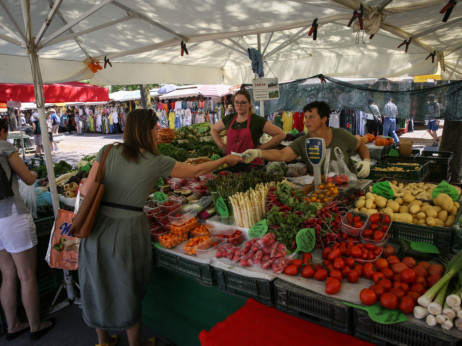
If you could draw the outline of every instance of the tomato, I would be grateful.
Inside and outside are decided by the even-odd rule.
[[[422,294],[418,292],[413,291],[409,291],[407,294],[407,296],[411,297],[414,301],[415,302],[417,302],[418,299]]]
[[[372,278],[373,282],[377,284],[379,281],[385,278],[384,274],[380,272],[374,272],[372,276]]]
[[[310,253],[303,253],[302,257],[303,261],[303,263],[307,264],[308,263],[312,261],[312,254]]]
[[[377,213],[373,214],[369,216],[369,221],[372,223],[377,223],[379,222],[381,218],[381,214]]]
[[[374,241],[381,241],[385,236],[385,232],[381,231],[378,231],[378,230],[373,233],[373,237],[372,237]]]
[[[413,270],[409,268],[402,270],[400,274],[401,279],[403,282],[411,284],[416,282],[417,276],[416,272]]]
[[[392,288],[393,284],[389,279],[383,279],[381,280],[380,280],[378,284],[383,286],[385,289],[387,291]]]
[[[441,276],[439,275],[430,275],[426,280],[428,287],[432,287],[435,283],[441,279]]]
[[[428,275],[427,269],[420,265],[418,265],[416,266],[412,269],[416,272],[417,276],[422,276],[426,278]]]
[[[353,268],[355,264],[355,259],[351,257],[347,257],[345,260],[345,263],[348,267]]]
[[[300,267],[303,263],[304,262],[300,259],[294,259],[289,263],[292,265],[297,265],[295,266]]]
[[[386,244],[383,248],[383,257],[387,258],[388,257],[392,255],[394,255],[395,251],[393,247],[389,244]]]
[[[335,269],[329,272],[329,277],[332,277],[338,279],[340,282],[343,278],[343,277],[342,273],[339,270]]]
[[[408,283],[402,282],[399,284],[401,285],[401,289],[406,293],[409,291],[410,287]]]
[[[328,273],[327,269],[320,269],[316,270],[313,276],[316,280],[321,281],[325,280],[327,278],[328,274]]]
[[[392,287],[388,292],[396,296],[396,297],[400,299],[405,296],[405,292],[400,288],[396,287]]]
[[[370,263],[365,263],[363,267],[363,274],[366,278],[371,279],[373,275],[375,272],[374,267],[373,269],[373,264],[369,262]]]
[[[408,266],[408,267],[412,269],[413,268],[416,266],[416,260],[412,257],[405,257],[400,261],[404,263]]]
[[[356,246],[352,246],[350,252],[352,257],[355,258],[359,258],[362,254],[361,248],[355,245]]]
[[[341,272],[343,276],[343,277],[347,277],[347,274],[351,271],[353,270],[350,267],[346,266],[341,270]]]
[[[363,304],[369,306],[375,304],[376,300],[377,302],[377,297],[375,293],[375,292],[370,289],[366,288],[365,288],[361,290],[360,295],[360,299]]]
[[[426,261],[422,261],[418,262],[417,266],[420,266],[426,269],[427,270],[429,269],[430,265],[430,263]]]
[[[368,288],[371,289],[375,293],[378,298],[380,298],[381,295],[386,292],[385,288],[381,285],[373,285]]]
[[[398,299],[394,294],[387,292],[385,292],[380,298],[380,302],[383,307],[391,310],[395,310],[398,306]]]
[[[390,279],[393,277],[394,273],[390,268],[384,268],[380,271],[384,274],[385,278]]]
[[[335,269],[342,270],[345,265],[345,262],[343,258],[336,258],[334,261],[333,266]]]
[[[308,266],[304,266],[302,270],[301,275],[306,278],[311,278],[314,274],[314,270],[312,266],[310,265],[306,265]]]
[[[325,292],[328,294],[336,294],[341,288],[341,283],[338,279],[334,278],[329,278],[332,279],[325,283],[327,284],[326,285]]]
[[[415,302],[412,298],[408,296],[404,296],[401,301],[399,305],[399,310],[405,314],[411,314],[413,311],[414,310]]]
[[[445,271],[445,267],[443,265],[439,264],[431,264],[428,270],[428,273],[431,275],[436,275],[443,276]]]
[[[292,264],[288,266],[284,269],[284,274],[292,276],[296,276],[298,273],[298,266],[293,264]]]
[[[378,258],[374,263],[375,266],[377,270],[381,271],[382,269],[390,267],[387,260],[383,258]]]
[[[359,279],[359,273],[355,270],[350,270],[347,275],[347,278],[348,282],[352,283],[356,283]]]
[[[361,264],[356,264],[354,268],[354,270],[358,272],[359,276],[362,276],[363,272],[363,265]]]
[[[391,218],[388,214],[384,214],[383,219],[383,223],[386,224],[390,224],[391,222]]]
[[[341,253],[339,248],[333,248],[329,253],[327,256],[327,259],[331,261],[332,261],[341,256]]]
[[[322,259],[327,259],[330,252],[331,252],[331,248],[329,247],[325,247],[322,252]]]
[[[418,292],[416,293],[423,294],[425,290],[425,288],[422,284],[418,283],[414,283],[411,287],[411,291]]]
[[[387,260],[390,265],[392,265],[396,263],[399,263],[400,262],[399,258],[393,255],[389,255],[391,256],[386,257]]]
[[[351,223],[353,219],[353,215],[350,211],[348,214],[347,212],[346,219],[348,223]]]
[[[394,273],[400,273],[405,269],[409,269],[406,264],[405,264],[401,262],[393,263],[391,267]]]
[[[363,238],[369,239],[373,233],[374,233],[372,229],[365,229],[362,234]]]

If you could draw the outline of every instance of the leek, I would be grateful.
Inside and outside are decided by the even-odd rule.
[[[415,318],[420,319],[422,319],[426,317],[429,313],[427,309],[421,306],[417,305],[415,305],[413,313]]]
[[[427,308],[429,312],[433,315],[439,315],[441,314],[443,309],[442,306],[444,302],[444,298],[446,297],[446,293],[448,285],[449,285],[449,281],[446,281],[439,290],[436,297],[434,301],[429,304]]]
[[[447,304],[447,300],[444,304],[443,310],[443,314],[449,318],[447,319],[454,319],[456,316],[456,312]]]

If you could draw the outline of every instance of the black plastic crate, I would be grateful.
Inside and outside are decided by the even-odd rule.
[[[424,168],[423,172],[424,180],[428,179],[430,175],[431,166],[429,161],[427,158],[423,158],[419,156],[412,156],[408,157],[389,157],[385,158],[380,162],[378,163],[382,164],[386,164],[393,163],[391,164],[402,163],[416,163],[422,165],[424,165],[423,170]]]
[[[342,303],[340,300],[324,296],[295,285],[279,279],[276,279],[274,284],[276,296],[276,309],[287,312],[298,317],[328,328],[344,333],[349,334],[353,334],[352,308]]]
[[[419,163],[419,170],[412,169],[415,167],[411,165],[401,165],[388,161],[385,162],[376,164],[375,166],[371,168],[369,179],[376,181],[382,178],[386,177],[399,180],[410,181],[416,181],[420,182],[426,179],[430,172],[430,167],[429,162],[425,162]],[[404,169],[401,171],[383,171],[377,170],[374,168],[382,168],[387,169],[391,167],[389,166],[393,166]]]
[[[213,281],[212,270],[209,264],[200,263],[195,261],[184,258],[174,254],[165,252],[161,250],[155,249],[154,253],[155,255],[155,262],[156,266],[172,270],[173,271],[199,282],[204,285],[209,286],[213,286],[214,282]]]
[[[426,159],[430,161],[430,173],[427,181],[434,181],[439,182],[443,180],[449,181],[451,174],[450,170],[451,168],[451,162],[453,158],[453,152],[435,151],[425,151],[425,150],[421,153],[421,157]]]
[[[379,345],[391,345],[424,346],[460,346],[462,343],[461,339],[445,333],[443,329],[439,327],[437,329],[425,326],[425,322],[419,321],[416,323],[407,321],[394,324],[380,324],[370,319],[366,311],[359,309],[354,309],[354,335],[359,338],[373,343]]]
[[[214,267],[213,270],[214,276],[218,286],[222,290],[238,296],[243,296],[252,298],[266,305],[270,306],[274,305],[275,298],[273,293],[274,289],[273,281],[263,279],[248,277]]]

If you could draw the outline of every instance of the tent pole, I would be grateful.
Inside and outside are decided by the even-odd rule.
[[[19,123],[20,133],[22,147],[23,155],[23,161],[25,161],[25,148],[23,134],[21,119],[20,114],[20,107],[18,107],[17,110],[18,111],[17,115]]]

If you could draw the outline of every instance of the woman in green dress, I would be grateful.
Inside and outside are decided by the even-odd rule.
[[[110,149],[105,163],[106,167],[104,180],[105,190],[94,228],[90,236],[81,242],[79,253],[79,272],[83,317],[87,325],[96,329],[99,344],[115,345],[117,335],[110,336],[107,330],[125,330],[131,346],[140,345],[141,309],[141,302],[145,294],[152,267],[152,249],[148,219],[143,212],[145,201],[159,177],[165,178],[169,176],[181,178],[196,177],[211,171],[224,164],[232,166],[243,160],[239,156],[229,155],[217,160],[194,166],[176,161],[172,158],[158,154],[156,142],[158,129],[158,119],[152,110],[138,109],[128,113],[123,143],[117,143]],[[81,195],[85,196],[94,186],[94,181],[105,146],[97,154],[88,178],[81,188]]]

